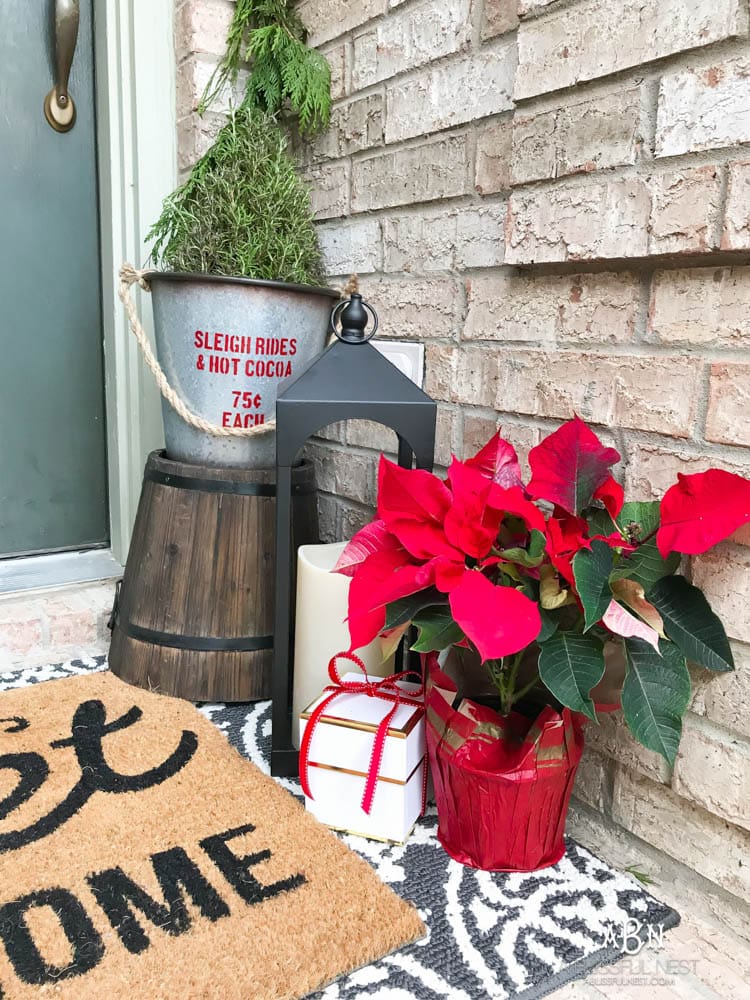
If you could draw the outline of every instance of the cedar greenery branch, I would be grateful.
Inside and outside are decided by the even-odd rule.
[[[184,184],[165,199],[160,217],[148,233],[154,265],[163,269],[318,285],[324,278],[320,248],[313,222],[309,189],[299,175],[280,121],[291,127],[295,121],[302,136],[311,136],[328,126],[330,115],[330,68],[324,56],[306,46],[306,31],[290,0],[238,0],[229,30],[226,53],[211,78],[198,107],[202,115],[225,90],[235,88],[242,64],[250,63],[244,99],[232,111],[212,146],[194,166]]]
[[[307,32],[297,13],[293,9],[293,0],[237,0],[228,35],[226,53],[211,77],[199,104],[199,113],[203,114],[227,86],[235,86],[243,63],[251,64],[244,103],[276,115],[287,103],[290,109],[298,118],[302,134],[313,135],[329,125],[331,104],[330,87],[330,67],[324,56],[306,45]]]

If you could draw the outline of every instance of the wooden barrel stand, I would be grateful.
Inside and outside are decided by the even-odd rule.
[[[217,469],[168,460],[161,451],[148,457],[133,536],[124,575],[113,610],[109,669],[131,684],[194,701],[238,702],[269,698],[273,652],[274,585],[275,469]],[[318,532],[314,469],[308,461],[293,469],[293,540],[295,546],[317,542]]]

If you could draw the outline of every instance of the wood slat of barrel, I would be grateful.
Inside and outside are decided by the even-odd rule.
[[[274,488],[275,470],[218,469],[173,462],[157,451],[149,456],[132,540],[118,602],[109,659],[111,671],[129,683],[196,701],[251,701],[270,697],[273,618],[275,496],[235,495],[230,490]],[[314,468],[306,461],[293,470],[293,530],[295,546],[318,541]],[[177,648],[200,645],[212,639],[266,646],[250,650]]]

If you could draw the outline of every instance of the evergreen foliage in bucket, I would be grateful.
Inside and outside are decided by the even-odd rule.
[[[313,224],[308,188],[299,176],[281,121],[291,127],[295,122],[301,135],[310,137],[327,127],[331,115],[330,68],[324,56],[306,45],[306,31],[290,0],[238,0],[228,32],[226,53],[212,75],[198,106],[203,115],[226,89],[235,87],[242,63],[251,65],[243,101],[230,115],[210,149],[195,163],[186,182],[165,199],[162,212],[146,238],[153,242],[152,259],[157,267],[170,270],[319,285],[323,276],[319,247]]]
[[[158,360],[148,359],[165,401],[163,411],[168,458],[199,464],[257,468],[274,465],[275,445],[272,429],[279,381],[292,375],[324,348],[331,307],[339,294],[322,286],[324,273],[307,185],[299,175],[287,134],[292,128],[307,139],[328,125],[330,114],[330,69],[323,55],[307,47],[305,30],[290,0],[238,0],[229,30],[226,54],[209,82],[198,110],[206,111],[219,95],[235,89],[240,67],[250,64],[244,98],[230,112],[210,149],[196,162],[184,183],[165,199],[160,215],[148,234],[154,270],[145,274],[126,269],[121,294],[132,312],[127,290],[134,280],[142,279],[152,290]],[[145,335],[138,338],[145,353]]]
[[[149,233],[154,263],[159,269],[316,285],[322,283],[323,273],[320,250],[313,223],[308,189],[297,173],[295,163],[288,151],[288,140],[271,115],[245,104],[234,112],[219,133],[213,146],[196,164],[184,184],[165,200],[161,215]]]

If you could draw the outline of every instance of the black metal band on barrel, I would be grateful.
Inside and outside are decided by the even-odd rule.
[[[201,652],[252,652],[272,649],[274,643],[273,636],[262,636],[227,638],[194,636],[163,632],[142,627],[123,621],[117,615],[114,625],[130,638],[153,645],[183,650]]]
[[[276,483],[254,483],[238,481],[215,479],[204,479],[177,475],[163,472],[157,469],[146,467],[143,480],[184,490],[208,493],[218,493],[243,496],[276,497]],[[292,484],[292,495],[297,496],[314,494],[316,489],[314,482],[303,484]]]

